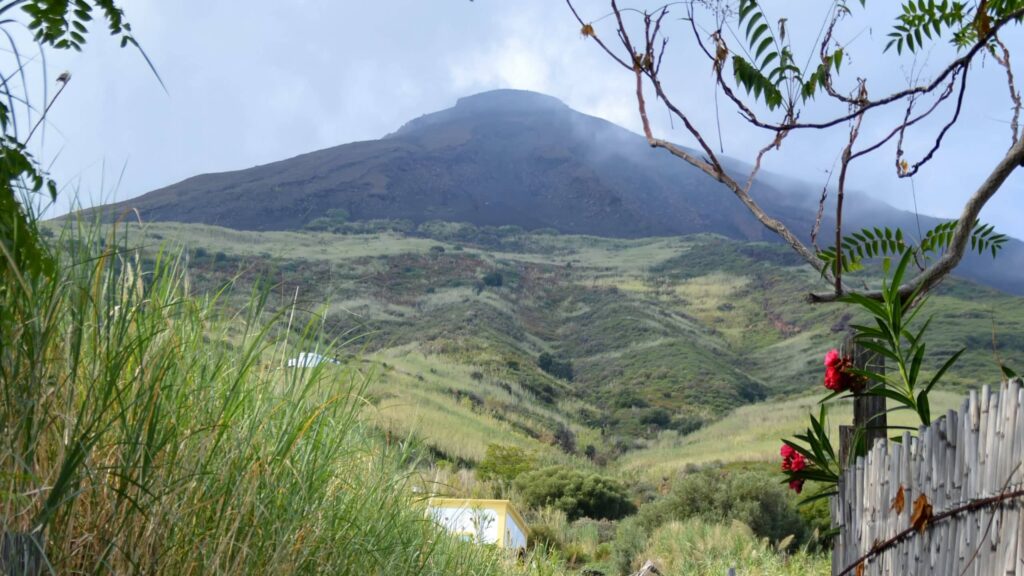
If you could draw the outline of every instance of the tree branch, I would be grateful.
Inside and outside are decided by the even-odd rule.
[[[954,269],[961,261],[974,225],[984,205],[1000,188],[1013,171],[1024,162],[1024,139],[1018,139],[1004,157],[966,203],[960,217],[949,249],[934,263],[901,287],[899,293],[905,299],[916,293],[927,291],[940,282],[942,278]],[[841,296],[834,293],[813,293],[808,296],[809,302],[818,303],[835,301]],[[883,295],[878,291],[870,291],[861,293],[868,298],[881,299]]]

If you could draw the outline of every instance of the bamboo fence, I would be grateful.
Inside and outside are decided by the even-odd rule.
[[[901,442],[878,440],[865,457],[859,457],[841,475],[837,495],[831,499],[833,522],[838,528],[833,551],[833,575],[948,575],[959,576],[1024,575],[1024,424],[1022,383],[1019,379],[1002,383],[995,391],[988,386],[971,393],[958,411],[951,410],[914,436],[904,432]],[[902,503],[898,497],[902,487]]]

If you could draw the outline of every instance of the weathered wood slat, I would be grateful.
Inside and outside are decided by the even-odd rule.
[[[1024,386],[1013,380],[996,388],[984,387],[979,391],[972,391],[957,411],[952,410],[913,437],[905,432],[901,442],[878,441],[866,456],[857,458],[844,472],[830,507],[839,530],[834,541],[833,574],[838,574],[877,546],[910,528],[915,500],[923,493],[937,515],[966,506],[983,498],[1004,498],[997,503],[956,513],[883,550],[866,562],[864,574],[879,575],[925,574],[958,576],[962,574],[1024,576],[1024,497],[1006,499],[1004,495],[1024,489]],[[892,501],[902,487],[905,507],[901,515],[892,510]]]

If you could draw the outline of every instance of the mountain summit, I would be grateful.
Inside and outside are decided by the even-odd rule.
[[[774,236],[756,221],[730,192],[698,170],[662,151],[650,149],[643,137],[604,120],[575,111],[554,97],[522,90],[497,90],[460,98],[454,107],[416,118],[382,139],[351,143],[244,170],[198,176],[103,209],[107,215],[137,208],[144,220],[200,223],[250,230],[298,230],[331,210],[343,210],[350,220],[403,219],[418,223],[434,220],[467,222],[477,225],[515,225],[527,229],[552,228],[564,233],[626,238],[711,232],[742,240],[774,240]],[[796,232],[809,234],[815,215],[814,188],[765,173],[752,192],[770,214],[778,215]],[[961,272],[1001,288],[1024,293],[1024,266],[1001,266],[969,260]],[[917,227],[912,215],[875,202],[847,211],[851,228],[869,224]],[[1024,248],[1015,241],[1004,252],[1012,262],[1024,264]],[[924,218],[924,227],[937,221]]]
[[[574,111],[556,98],[520,90],[495,90],[460,99],[454,107],[417,118],[381,140],[355,142],[240,171],[201,175],[113,206],[109,210],[138,209],[144,220],[194,222],[251,230],[297,230],[331,209],[344,209],[352,220],[405,219],[420,223],[431,220],[463,221],[479,225],[517,225],[527,229],[552,228],[565,233],[628,237],[714,232],[737,238],[759,240],[770,236],[724,189],[691,166],[649,148],[642,137],[606,121]]]

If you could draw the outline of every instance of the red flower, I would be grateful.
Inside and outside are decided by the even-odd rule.
[[[789,469],[791,471],[796,472],[806,468],[807,463],[803,455],[799,453],[794,453],[791,459],[790,458]]]
[[[807,463],[805,457],[788,445],[784,444],[779,452],[783,458],[782,470],[796,472],[806,468]]]
[[[842,392],[851,389],[856,382],[856,377],[847,370],[852,366],[852,362],[850,358],[843,358],[836,349],[832,349],[826,355],[824,363],[826,370],[824,381],[824,386],[830,390],[837,392]]]
[[[793,490],[798,494],[800,494],[802,490],[804,483],[804,479],[794,479],[789,482],[789,488]]]
[[[832,349],[826,354],[824,364],[826,367],[833,368],[839,368],[842,361],[839,353],[837,349]]]

